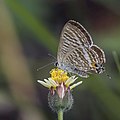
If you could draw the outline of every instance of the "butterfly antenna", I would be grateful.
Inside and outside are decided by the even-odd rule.
[[[51,54],[47,54],[51,57],[54,58],[55,62],[56,61],[56,57]]]
[[[52,62],[50,63],[45,65],[37,69],[37,71],[38,71],[52,64],[54,64],[54,62]]]

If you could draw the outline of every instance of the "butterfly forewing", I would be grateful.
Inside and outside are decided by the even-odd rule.
[[[93,44],[91,37],[85,29],[81,24],[72,20],[69,20],[65,25],[61,33],[60,41],[58,49],[58,55],[57,53],[58,60],[59,60],[63,61],[62,60],[68,52],[69,51],[74,48],[82,45],[89,47]]]
[[[84,27],[78,22],[71,20],[68,22],[71,26],[71,30],[72,28],[73,32],[75,32],[79,39],[80,37],[81,41],[81,42],[84,46],[89,47],[93,44],[93,43],[92,39],[90,35]]]

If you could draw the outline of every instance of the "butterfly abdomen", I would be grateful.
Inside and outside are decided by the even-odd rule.
[[[89,76],[87,73],[76,68],[74,70],[75,74],[76,74],[81,77],[88,78]]]

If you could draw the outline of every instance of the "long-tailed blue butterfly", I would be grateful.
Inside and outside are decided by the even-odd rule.
[[[100,74],[104,72],[105,70],[103,65],[106,61],[104,51],[96,45],[94,44],[93,43],[92,39],[90,35],[87,31],[80,23],[73,20],[69,20],[65,25],[61,33],[61,35],[58,50],[57,56],[57,60],[56,64],[58,68],[62,69],[65,71],[79,75],[81,77],[87,78],[89,73],[96,73]]]

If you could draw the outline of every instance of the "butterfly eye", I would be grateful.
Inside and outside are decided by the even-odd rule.
[[[56,61],[54,64],[54,66],[58,67],[56,66],[58,66],[58,62]]]

